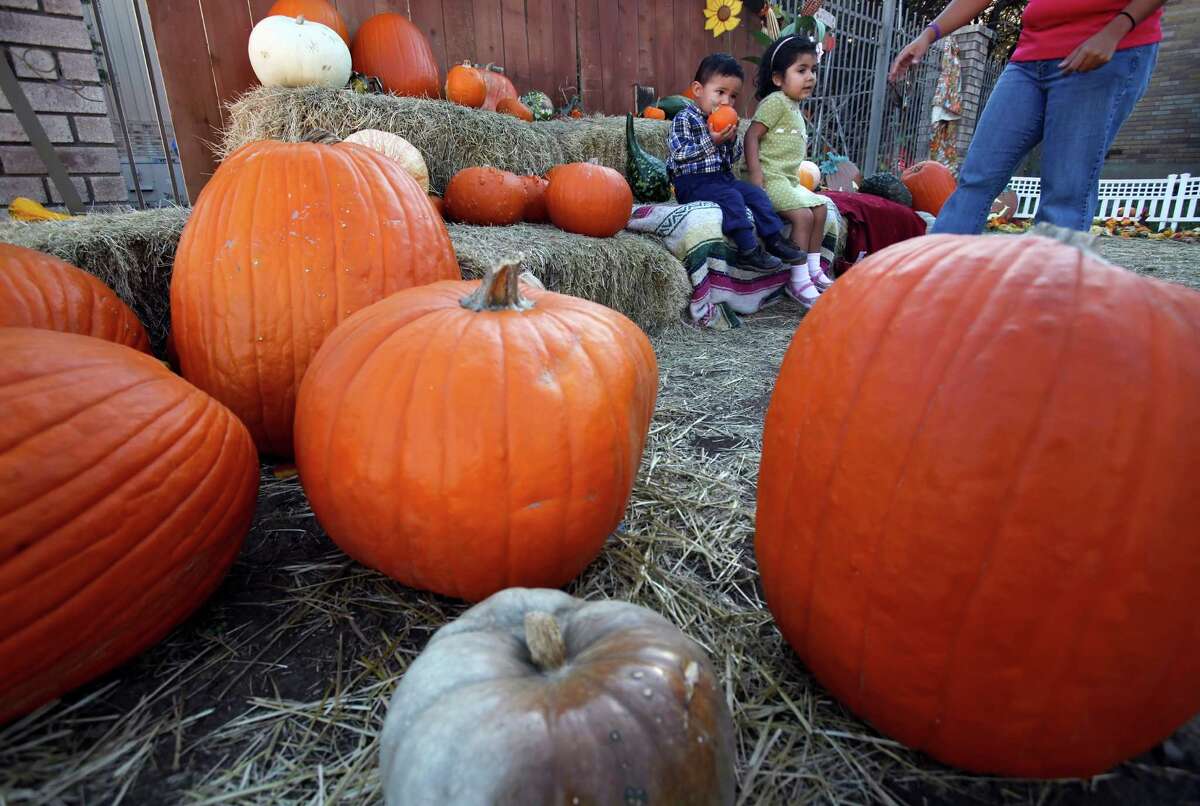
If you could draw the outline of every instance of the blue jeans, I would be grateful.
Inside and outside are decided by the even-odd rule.
[[[980,234],[994,199],[1004,190],[1019,162],[1041,141],[1041,198],[1036,220],[1084,232],[1090,228],[1096,211],[1100,175],[1104,159],[1119,130],[1148,86],[1157,59],[1158,45],[1154,44],[1117,51],[1109,63],[1089,72],[1063,75],[1057,66],[1061,59],[1009,63],[1000,77],[980,119],[960,172],[958,189],[944,205],[933,228],[934,233]]]
[[[672,178],[677,201],[681,204],[697,201],[707,201],[717,203],[722,210],[723,232],[735,242],[739,251],[744,252],[753,251],[758,245],[758,235],[767,241],[782,231],[783,223],[774,210],[769,198],[762,189],[750,183],[737,180],[729,173],[680,174]]]

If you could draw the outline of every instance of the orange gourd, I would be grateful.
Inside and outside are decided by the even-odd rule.
[[[556,226],[566,231],[596,237],[610,237],[624,228],[631,214],[633,202],[633,194],[625,178],[613,169],[593,163],[573,163],[556,166],[549,174],[549,184],[546,190],[546,204],[550,219]]]
[[[0,327],[0,543],[0,723],[23,714],[112,669],[158,641],[200,605],[218,585],[240,549],[254,511],[259,475],[256,452],[247,430],[232,413],[149,356],[98,338],[40,329]]]
[[[768,604],[787,640],[822,683],[844,704],[884,732],[948,764],[974,771],[1036,777],[1089,777],[1150,748],[1200,710],[1200,644],[1195,627],[1200,598],[1200,475],[1195,472],[1200,449],[1200,293],[1126,272],[1070,245],[1046,237],[931,236],[898,243],[868,258],[825,293],[799,326],[782,366],[766,419],[759,485],[755,551]]]
[[[534,118],[531,110],[517,98],[503,98],[497,103],[496,110],[498,113],[510,115],[518,118],[526,122],[533,122]]]
[[[666,112],[660,108],[653,106],[647,106],[642,112],[642,118],[661,120],[666,120]]]
[[[451,67],[448,73],[445,87],[446,99],[464,106],[475,108],[483,106],[487,93],[487,86],[479,71],[467,62]]]
[[[520,178],[513,173],[490,167],[471,167],[459,171],[447,185],[445,193],[445,209],[449,218],[466,223],[482,225],[508,225],[521,222],[527,199],[525,187]]]
[[[504,73],[503,68],[489,64],[485,66],[475,65],[484,79],[488,89],[487,94],[483,108],[490,111],[498,111],[498,105],[502,100],[509,98],[514,100],[518,99],[518,94],[513,83]]]
[[[245,422],[263,453],[290,456],[294,397],[305,368],[326,334],[352,312],[405,287],[461,276],[446,227],[427,195],[396,161],[361,145],[259,141],[245,145],[221,164],[200,195],[181,237],[171,283],[172,328],[183,375],[232,409]]]
[[[715,133],[723,130],[730,125],[737,125],[739,118],[736,111],[731,105],[722,105],[713,110],[708,118],[708,124],[710,131]]]
[[[20,246],[0,242],[0,328],[9,326],[43,328],[92,336],[122,344],[144,352],[150,352],[150,343],[145,329],[136,315],[111,289],[96,277],[54,256]]]
[[[303,16],[307,20],[325,25],[334,30],[343,41],[349,46],[351,42],[348,30],[343,18],[333,5],[326,0],[277,0],[267,12],[267,16],[279,15],[291,17]]]
[[[355,35],[351,48],[354,69],[361,73],[379,78],[385,90],[399,95],[434,98],[439,97],[439,69],[428,40],[424,33],[402,14],[390,12],[374,15],[361,24]]]
[[[318,353],[302,384],[296,421],[296,463],[312,509],[329,536],[353,558],[413,587],[474,601],[511,586],[560,586],[578,575],[597,554],[623,516],[642,453],[656,394],[657,372],[652,345],[637,326],[612,309],[571,296],[518,286],[519,266],[505,265],[481,282],[440,282],[398,293],[360,312],[334,331]]]
[[[523,214],[523,219],[528,222],[537,223],[543,223],[549,221],[545,195],[549,184],[548,180],[538,176],[522,176],[521,180],[526,190],[526,202]]]
[[[901,180],[913,196],[913,209],[926,212],[935,216],[939,214],[944,203],[955,191],[957,184],[952,172],[945,166],[935,161],[930,160],[918,163],[902,173]]]

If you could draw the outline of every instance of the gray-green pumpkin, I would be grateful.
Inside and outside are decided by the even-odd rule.
[[[734,802],[734,729],[720,682],[703,650],[670,622],[648,609],[618,601],[582,601],[557,590],[509,588],[495,594],[437,631],[402,677],[393,696],[381,734],[380,761],[384,799],[389,806],[528,804],[688,804],[692,806],[731,806]]]
[[[665,162],[647,153],[636,139],[633,116],[627,112],[626,119],[627,159],[626,176],[635,197],[638,201],[665,202],[671,197],[671,188]]]
[[[554,114],[554,107],[552,101],[546,94],[539,91],[530,91],[520,96],[519,100],[531,111],[535,121],[542,121],[551,119]]]
[[[912,194],[899,178],[890,173],[882,172],[873,175],[864,180],[860,188],[860,192],[878,196],[911,208],[913,204]]]

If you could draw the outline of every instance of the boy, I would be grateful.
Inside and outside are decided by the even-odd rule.
[[[735,123],[716,133],[709,132],[708,117],[718,106],[735,104],[744,79],[743,69],[732,55],[720,53],[707,56],[700,64],[691,87],[696,103],[686,107],[674,117],[669,136],[670,153],[667,168],[679,202],[708,201],[718,204],[723,212],[723,232],[735,242],[738,250],[733,262],[735,268],[762,273],[781,271],[787,263],[805,260],[805,255],[782,238],[782,223],[765,192],[757,186],[735,179],[731,168],[743,154]],[[767,247],[765,251],[758,241],[755,228]],[[747,207],[754,218],[747,216]]]

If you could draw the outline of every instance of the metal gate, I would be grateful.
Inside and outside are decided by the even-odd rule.
[[[813,128],[809,153],[822,158],[828,151],[848,157],[857,164],[866,176],[877,171],[895,171],[928,157],[931,132],[931,105],[940,69],[942,43],[935,44],[920,64],[916,65],[904,80],[893,85],[886,80],[893,58],[923,29],[925,21],[905,10],[900,0],[826,0],[822,7],[836,17],[836,46],[822,61],[816,93],[808,104]],[[987,98],[999,70],[989,69],[982,97]],[[796,14],[801,0],[784,0],[783,8]]]

